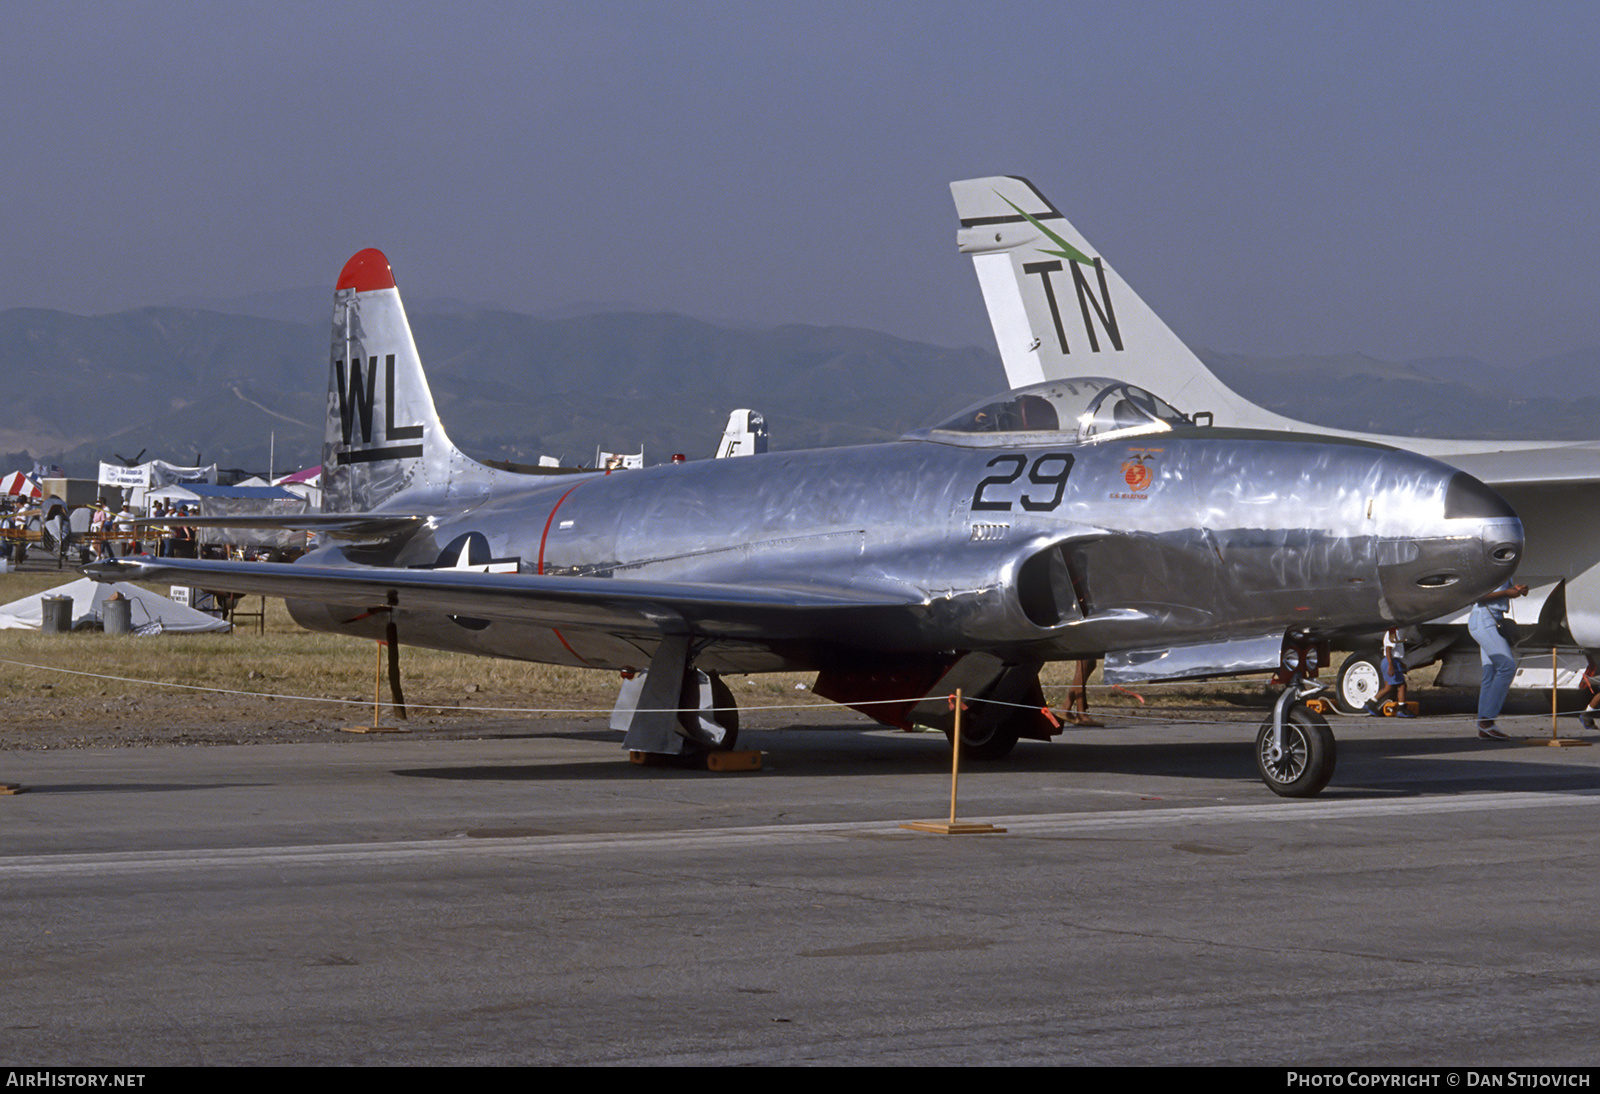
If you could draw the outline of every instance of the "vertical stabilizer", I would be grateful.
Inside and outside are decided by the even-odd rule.
[[[747,409],[737,409],[731,412],[714,458],[725,458],[764,453],[768,451],[768,434],[764,416],[759,412]]]
[[[951,182],[960,224],[958,250],[972,256],[1007,376],[1013,387],[1071,376],[1104,375],[1145,387],[1186,412],[1211,411],[1218,424],[1283,429],[1308,428],[1247,401],[1224,385],[1135,293],[1051,203],[1026,178],[1002,176]]]
[[[349,259],[335,289],[322,480],[324,512],[364,512],[376,509],[400,493],[416,491],[445,498],[461,491],[459,472],[472,465],[451,443],[440,421],[389,263],[383,252],[368,248]]]

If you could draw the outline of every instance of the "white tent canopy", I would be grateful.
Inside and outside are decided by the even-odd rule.
[[[147,504],[158,501],[181,504],[197,504],[199,500],[199,495],[182,485],[170,485],[145,491],[144,500]]]
[[[73,628],[88,623],[103,622],[103,603],[115,590],[131,601],[131,623],[135,630],[157,623],[162,632],[193,633],[231,630],[232,625],[205,613],[183,606],[168,598],[128,582],[102,583],[86,578],[0,606],[0,629],[42,628],[42,598],[49,596],[69,596],[72,600]]]

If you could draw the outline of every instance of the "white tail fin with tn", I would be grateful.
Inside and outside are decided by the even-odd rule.
[[[1107,375],[1145,387],[1189,412],[1211,411],[1219,424],[1290,430],[1308,428],[1247,401],[1224,385],[1102,259],[1066,219],[1026,178],[1003,176],[951,182],[960,223],[958,250],[972,256],[1007,376],[1013,387],[1072,376]]]

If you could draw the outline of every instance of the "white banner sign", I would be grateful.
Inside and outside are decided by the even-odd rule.
[[[148,466],[128,467],[101,462],[99,466],[98,484],[102,485],[126,488],[143,488],[149,486]]]
[[[157,460],[134,467],[100,463],[98,483],[102,485],[125,488],[146,489],[163,486],[197,483],[214,483],[216,478],[216,464],[200,467],[184,467]]]

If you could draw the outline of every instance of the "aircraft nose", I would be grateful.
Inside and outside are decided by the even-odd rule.
[[[1492,565],[1513,568],[1521,557],[1524,544],[1521,522],[1510,505],[1494,490],[1465,472],[1455,472],[1445,490],[1444,517],[1448,520],[1474,520],[1480,523],[1480,536],[1486,553]]]
[[[1494,581],[1494,588],[1511,576],[1523,556],[1524,534],[1520,520],[1510,505],[1495,491],[1469,474],[1457,471],[1450,480],[1445,491],[1444,516],[1447,522],[1459,521],[1476,525],[1478,542],[1484,561],[1485,579]]]
[[[1396,615],[1417,622],[1457,610],[1511,579],[1523,554],[1525,533],[1513,509],[1493,490],[1465,472],[1453,472],[1443,491],[1442,521],[1433,523],[1429,533],[1405,540],[1389,540],[1380,546],[1379,572],[1386,599]]]

